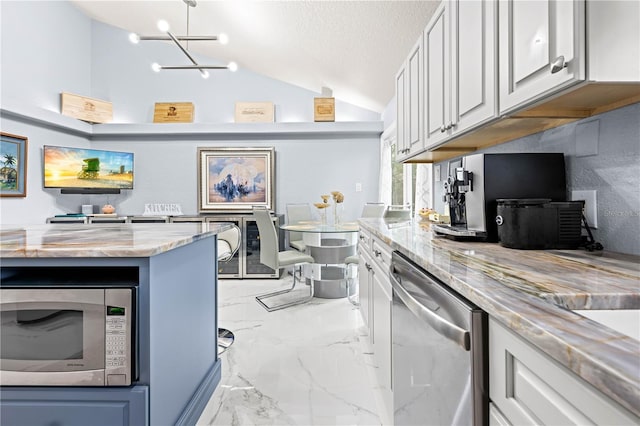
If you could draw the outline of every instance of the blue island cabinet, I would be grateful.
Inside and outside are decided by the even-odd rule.
[[[1,393],[2,403],[0,418],[0,424],[18,426],[22,425],[63,426],[78,426],[149,425],[149,386],[133,386],[126,388],[112,388],[108,389],[96,388],[68,388],[63,392],[51,392],[50,388],[15,387],[3,388]]]
[[[220,380],[221,374],[220,361],[217,355],[217,287],[216,236],[212,234],[181,245],[165,245],[151,254],[135,257],[136,250],[125,250],[123,255],[112,252],[82,257],[36,257],[2,256],[2,273],[46,268],[54,276],[58,268],[84,271],[77,283],[91,285],[91,277],[109,274],[110,270],[134,270],[137,278],[138,298],[137,380],[130,386],[113,387],[17,386],[0,386],[0,424],[16,426],[119,425],[195,425]]]

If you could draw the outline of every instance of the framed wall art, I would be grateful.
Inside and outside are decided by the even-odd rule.
[[[0,197],[26,197],[27,155],[27,146],[28,140],[26,137],[14,135],[2,132],[0,135],[1,139],[0,144]]]
[[[200,213],[231,212],[251,212],[253,206],[262,206],[273,211],[275,200],[275,148],[271,147],[245,148],[210,148],[200,147],[198,151],[198,208]]]

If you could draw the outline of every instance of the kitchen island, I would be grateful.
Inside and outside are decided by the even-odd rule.
[[[37,277],[47,276],[54,287],[65,280],[76,286],[98,286],[112,275],[124,276],[136,286],[137,300],[137,375],[130,386],[96,387],[64,386],[2,386],[1,391],[0,423],[8,424],[125,425],[194,424],[220,380],[220,361],[217,356],[217,300],[216,235],[231,226],[224,223],[198,224],[142,224],[47,225],[9,226],[0,227],[0,248],[2,283],[20,287],[21,276],[27,277],[23,286],[34,284],[28,278],[38,271]]]
[[[496,243],[454,241],[433,235],[428,223],[415,221],[390,223],[380,219],[359,219],[362,229],[385,243],[393,250],[397,250],[460,294],[488,313],[492,325],[504,328],[521,339],[536,352],[551,360],[551,364],[565,370],[591,394],[601,394],[622,412],[625,418],[636,424],[640,421],[640,341],[578,314],[574,310],[606,310],[640,309],[640,257],[606,252],[587,252],[583,250],[517,250],[505,248]],[[490,370],[501,362],[504,370],[504,352],[490,360]],[[493,344],[490,327],[489,345]],[[492,396],[497,389],[492,383]],[[559,389],[550,389],[565,395]],[[492,378],[495,371],[489,371]]]

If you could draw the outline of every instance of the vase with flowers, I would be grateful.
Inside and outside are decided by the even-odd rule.
[[[326,210],[329,206],[328,201],[330,197],[329,195],[322,195],[320,196],[323,201],[322,203],[314,203],[314,206],[319,209],[321,218],[321,222],[323,225],[327,225]]]
[[[338,225],[341,223],[342,209],[344,199],[344,195],[338,191],[332,191],[331,194],[333,198],[334,204],[334,225]]]

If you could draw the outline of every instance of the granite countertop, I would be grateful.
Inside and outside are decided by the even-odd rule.
[[[0,227],[0,258],[26,258],[31,257],[40,258],[63,257],[150,257],[191,243],[201,239],[211,237],[231,227],[231,225],[224,223],[135,223],[131,224],[56,224],[34,225],[4,225]]]
[[[582,250],[516,250],[503,247],[496,243],[460,242],[436,236],[430,231],[428,223],[420,222],[389,223],[379,219],[359,219],[362,227],[408,257],[545,353],[636,415],[640,417],[640,342],[573,312],[569,309],[640,309],[640,257],[606,252],[589,252]]]

